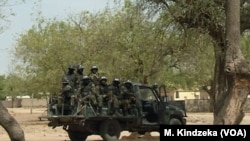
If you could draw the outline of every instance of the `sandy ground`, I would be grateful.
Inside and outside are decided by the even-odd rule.
[[[44,120],[40,121],[38,117],[44,115],[44,113],[46,109],[44,108],[40,108],[32,109],[32,113],[31,115],[31,110],[28,108],[9,108],[8,110],[11,115],[13,115],[20,125],[24,131],[25,133],[25,137],[26,141],[70,141],[67,134],[63,129],[58,127],[59,128],[51,129],[53,128],[47,126],[48,121]],[[187,123],[188,125],[195,124],[212,124],[213,120],[213,116],[212,113],[187,113],[188,117],[187,118]],[[151,140],[159,141],[159,133],[157,132],[152,132],[151,135],[153,136],[142,137],[144,138],[138,138],[138,136],[134,136],[128,137],[131,133],[124,131],[121,135],[121,140],[135,140],[139,141],[142,140],[146,141]],[[10,140],[6,131],[1,127],[0,128],[0,141],[10,141]],[[101,141],[102,139],[100,136],[96,135],[92,135],[87,138],[87,141]],[[243,120],[241,124],[250,124],[250,113],[246,113],[246,115]]]

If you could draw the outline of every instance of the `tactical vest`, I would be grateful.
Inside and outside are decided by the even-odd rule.
[[[88,76],[90,77],[92,81],[95,85],[99,85],[99,75],[98,74],[90,73]]]
[[[104,95],[108,93],[109,91],[109,86],[108,85],[102,86],[104,85],[99,85],[99,89],[100,95]]]
[[[113,94],[119,97],[121,93],[121,91],[120,87],[112,85],[112,90]]]
[[[82,88],[81,89],[81,96],[84,97],[91,94],[92,92],[92,87],[89,83],[89,85],[85,86]]]
[[[66,98],[70,98],[73,92],[73,90],[71,86],[69,85],[65,85],[64,87],[63,85],[62,92],[62,96],[64,96]]]
[[[70,86],[73,88],[77,87],[76,86],[77,78],[76,74],[66,74],[65,76],[69,81]]]

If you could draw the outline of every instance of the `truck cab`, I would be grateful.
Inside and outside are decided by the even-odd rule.
[[[135,89],[139,89],[136,91],[138,95],[138,100],[139,100],[142,111],[142,121],[146,121],[141,123],[144,124],[152,124],[150,125],[157,124],[155,125],[164,124],[186,124],[186,116],[185,109],[182,108],[176,105],[170,104],[172,103],[167,100],[167,96],[165,92],[163,97],[159,93],[160,90],[157,90],[152,87],[148,85],[137,83],[139,84],[134,84]],[[161,85],[160,89],[164,87],[162,86]]]

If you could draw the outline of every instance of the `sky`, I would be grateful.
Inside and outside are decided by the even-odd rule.
[[[114,0],[41,0],[41,2],[37,4],[37,0],[25,0],[24,3],[15,4],[8,6],[4,7],[6,11],[11,10],[12,13],[15,13],[15,16],[11,16],[8,18],[9,22],[8,23],[8,28],[4,32],[0,33],[0,75],[7,75],[12,68],[13,67],[12,63],[13,57],[13,50],[16,43],[16,40],[19,34],[23,33],[32,27],[32,25],[36,24],[35,20],[35,16],[38,10],[40,9],[43,17],[48,18],[53,18],[55,17],[59,19],[65,19],[68,15],[76,13],[80,13],[82,11],[97,12],[104,9],[107,5],[112,6]],[[9,0],[10,2],[13,0]]]

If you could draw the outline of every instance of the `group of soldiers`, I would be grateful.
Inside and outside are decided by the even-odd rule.
[[[63,101],[64,105],[68,105],[68,109],[65,109],[64,112],[65,115],[69,115],[74,113],[78,114],[82,112],[80,107],[89,103],[93,108],[96,114],[101,115],[103,114],[103,107],[107,107],[108,111],[107,114],[110,115],[124,116],[129,115],[138,115],[138,108],[136,105],[136,97],[134,93],[132,82],[128,80],[122,83],[119,78],[114,78],[109,84],[106,76],[101,76],[98,72],[98,67],[95,65],[91,66],[89,74],[84,74],[84,67],[81,65],[73,66],[75,65],[69,65],[68,72],[64,75],[62,79],[62,83],[61,96],[63,97]]]

